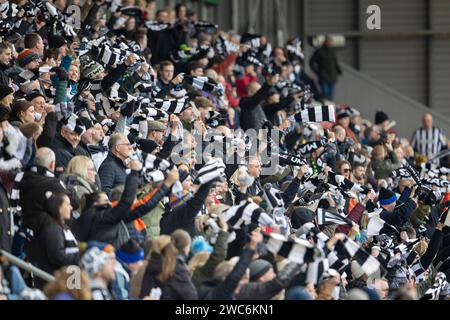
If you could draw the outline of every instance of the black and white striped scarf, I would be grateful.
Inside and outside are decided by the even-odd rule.
[[[217,158],[213,158],[209,161],[198,171],[194,182],[197,184],[203,185],[209,183],[209,182],[221,177],[224,173],[226,167],[222,159]]]
[[[392,230],[393,231],[397,233],[399,233],[399,232],[395,227],[391,225],[386,223],[385,221],[380,218],[379,213],[377,213],[370,217],[370,218],[369,222],[367,226],[367,235],[370,236],[375,236],[379,235],[381,230],[386,229]],[[381,209],[378,211],[381,212]]]
[[[166,100],[162,99],[154,99],[153,102],[153,108],[161,110],[169,114],[173,114],[177,115],[183,112],[186,108],[187,103],[187,99],[183,98],[181,99],[170,99]]]
[[[289,54],[295,57],[300,60],[304,60],[304,54],[302,48],[302,42],[300,39],[296,38],[292,43],[287,45],[286,48]]]
[[[380,263],[376,258],[372,256],[364,249],[358,244],[354,241],[347,237],[341,242],[350,258],[356,261],[365,273],[369,276],[375,272],[380,269]]]
[[[273,219],[267,214],[255,203],[247,201],[245,201],[240,204],[236,206],[230,208],[224,212],[224,218],[233,229],[237,230],[241,229],[244,225],[248,225],[254,223],[266,226],[272,226],[276,225]]]
[[[352,226],[353,224],[352,220],[330,209],[325,209],[319,208],[316,213],[317,224],[320,226],[329,225],[345,225]]]
[[[219,27],[218,25],[214,24],[211,23],[203,20],[199,20],[193,23],[194,28],[199,29],[218,29]]]
[[[250,45],[252,49],[259,49],[261,46],[261,35],[246,33],[244,33],[241,38],[241,43]]]
[[[101,61],[105,64],[110,66],[115,65],[121,65],[126,59],[129,54],[129,51],[122,49],[113,47],[109,45],[103,45],[100,50],[99,56]]]
[[[1,20],[5,20],[9,18],[13,18],[17,17],[18,11],[19,13],[20,8],[17,4],[13,3],[9,2],[11,1],[7,1],[1,4],[0,5],[0,16]]]
[[[223,38],[222,36],[219,36],[216,42],[216,46],[215,46],[217,53],[221,56],[225,57],[231,54],[232,53],[238,53],[240,50],[240,45],[232,42]]]
[[[200,91],[211,92],[219,93],[220,92],[220,88],[219,84],[218,84],[211,79],[207,77],[196,77],[185,74],[182,74],[183,79],[185,83],[192,85],[195,88]]]
[[[150,30],[154,32],[159,32],[167,29],[172,26],[168,23],[163,23],[158,21],[152,20],[150,21],[146,21],[144,24],[145,27]]]
[[[268,251],[274,254],[285,258],[292,262],[300,264],[317,262],[323,260],[323,256],[321,252],[317,250],[315,245],[306,240],[301,239],[297,238],[291,239],[279,234],[271,233],[268,237],[266,241],[266,247]]]
[[[294,122],[305,123],[311,122],[315,123],[328,122],[336,122],[335,106],[321,106],[315,107],[308,108],[290,117],[290,120]]]
[[[444,298],[450,294],[450,284],[447,280],[447,278],[445,274],[441,272],[438,272],[435,278],[433,285],[426,291],[424,296],[420,299],[423,300],[439,300]]]

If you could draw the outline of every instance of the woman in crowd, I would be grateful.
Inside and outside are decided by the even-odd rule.
[[[67,187],[74,188],[74,189],[79,200],[85,195],[94,193],[99,190],[98,186],[96,183],[96,172],[93,161],[89,158],[85,156],[76,156],[70,161],[66,170],[66,174],[61,175],[60,179],[65,183]]]
[[[48,192],[46,195],[47,199],[45,205],[45,210],[48,216],[47,222],[41,233],[37,237],[37,252],[33,255],[38,257],[36,263],[38,267],[51,274],[55,271],[65,266],[76,265],[79,259],[79,250],[77,241],[66,223],[71,219],[72,209],[69,197],[65,194]]]

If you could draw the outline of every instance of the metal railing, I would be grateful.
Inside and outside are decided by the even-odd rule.
[[[47,282],[53,282],[55,279],[55,277],[40,269],[34,266],[30,263],[28,263],[17,257],[3,250],[0,250],[0,254],[4,257],[5,257],[8,262],[18,267],[19,268],[31,273],[35,276]]]

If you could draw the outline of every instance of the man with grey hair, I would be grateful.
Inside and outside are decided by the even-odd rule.
[[[36,238],[49,217],[43,208],[46,201],[46,193],[50,192],[55,193],[66,193],[71,200],[72,207],[76,210],[79,206],[76,199],[69,190],[67,190],[63,183],[55,177],[54,173],[56,165],[55,154],[50,148],[41,148],[36,151],[34,166],[24,173],[24,175],[18,187],[20,193],[19,204],[22,209],[22,220],[24,227],[30,229]],[[36,249],[32,247],[33,241],[25,242],[25,250],[29,258],[33,261],[33,255]]]
[[[117,133],[112,135],[109,141],[109,154],[100,167],[99,172],[99,176],[101,181],[102,189],[109,196],[111,195],[111,191],[117,186],[124,185],[127,176],[126,169],[127,171],[127,166],[126,162],[132,154],[133,150],[131,143],[125,135],[120,133]]]

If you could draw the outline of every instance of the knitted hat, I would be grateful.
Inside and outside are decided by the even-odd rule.
[[[382,187],[379,193],[379,199],[380,205],[388,205],[394,203],[396,200],[397,202],[397,197],[395,193],[390,190]]]
[[[0,100],[6,97],[14,92],[14,91],[11,87],[3,85],[0,85]]]
[[[120,262],[127,264],[132,264],[143,260],[144,258],[144,250],[139,246],[137,242],[133,240],[130,240],[124,244],[116,254],[117,257]]]
[[[202,252],[206,252],[211,253],[213,252],[213,248],[205,239],[205,238],[200,236],[195,238],[192,243],[192,254],[195,255]]]
[[[80,267],[84,269],[92,279],[99,271],[101,271],[108,262],[110,258],[109,254],[101,251],[98,247],[94,247],[88,250],[82,257],[80,261]]]
[[[389,119],[388,115],[384,112],[383,111],[379,111],[376,113],[375,120],[375,125],[379,125],[386,121],[386,120],[390,120]]]
[[[59,35],[53,35],[49,37],[48,42],[49,48],[55,48],[59,49],[61,47],[68,44],[65,38]]]
[[[35,60],[38,60],[39,58],[38,54],[29,49],[25,49],[25,50],[18,54],[17,60],[20,66],[23,67],[27,66],[30,63]]]
[[[159,146],[155,141],[151,140],[143,139],[139,139],[136,143],[138,147],[141,151],[145,153],[150,154]]]
[[[260,278],[272,268],[272,266],[268,261],[260,259],[253,261],[250,265],[250,281],[252,281],[252,282],[256,281]]]
[[[79,58],[81,66],[81,74],[83,78],[94,79],[100,73],[104,71],[104,70],[103,66],[94,60],[89,56],[88,55],[84,55]]]

